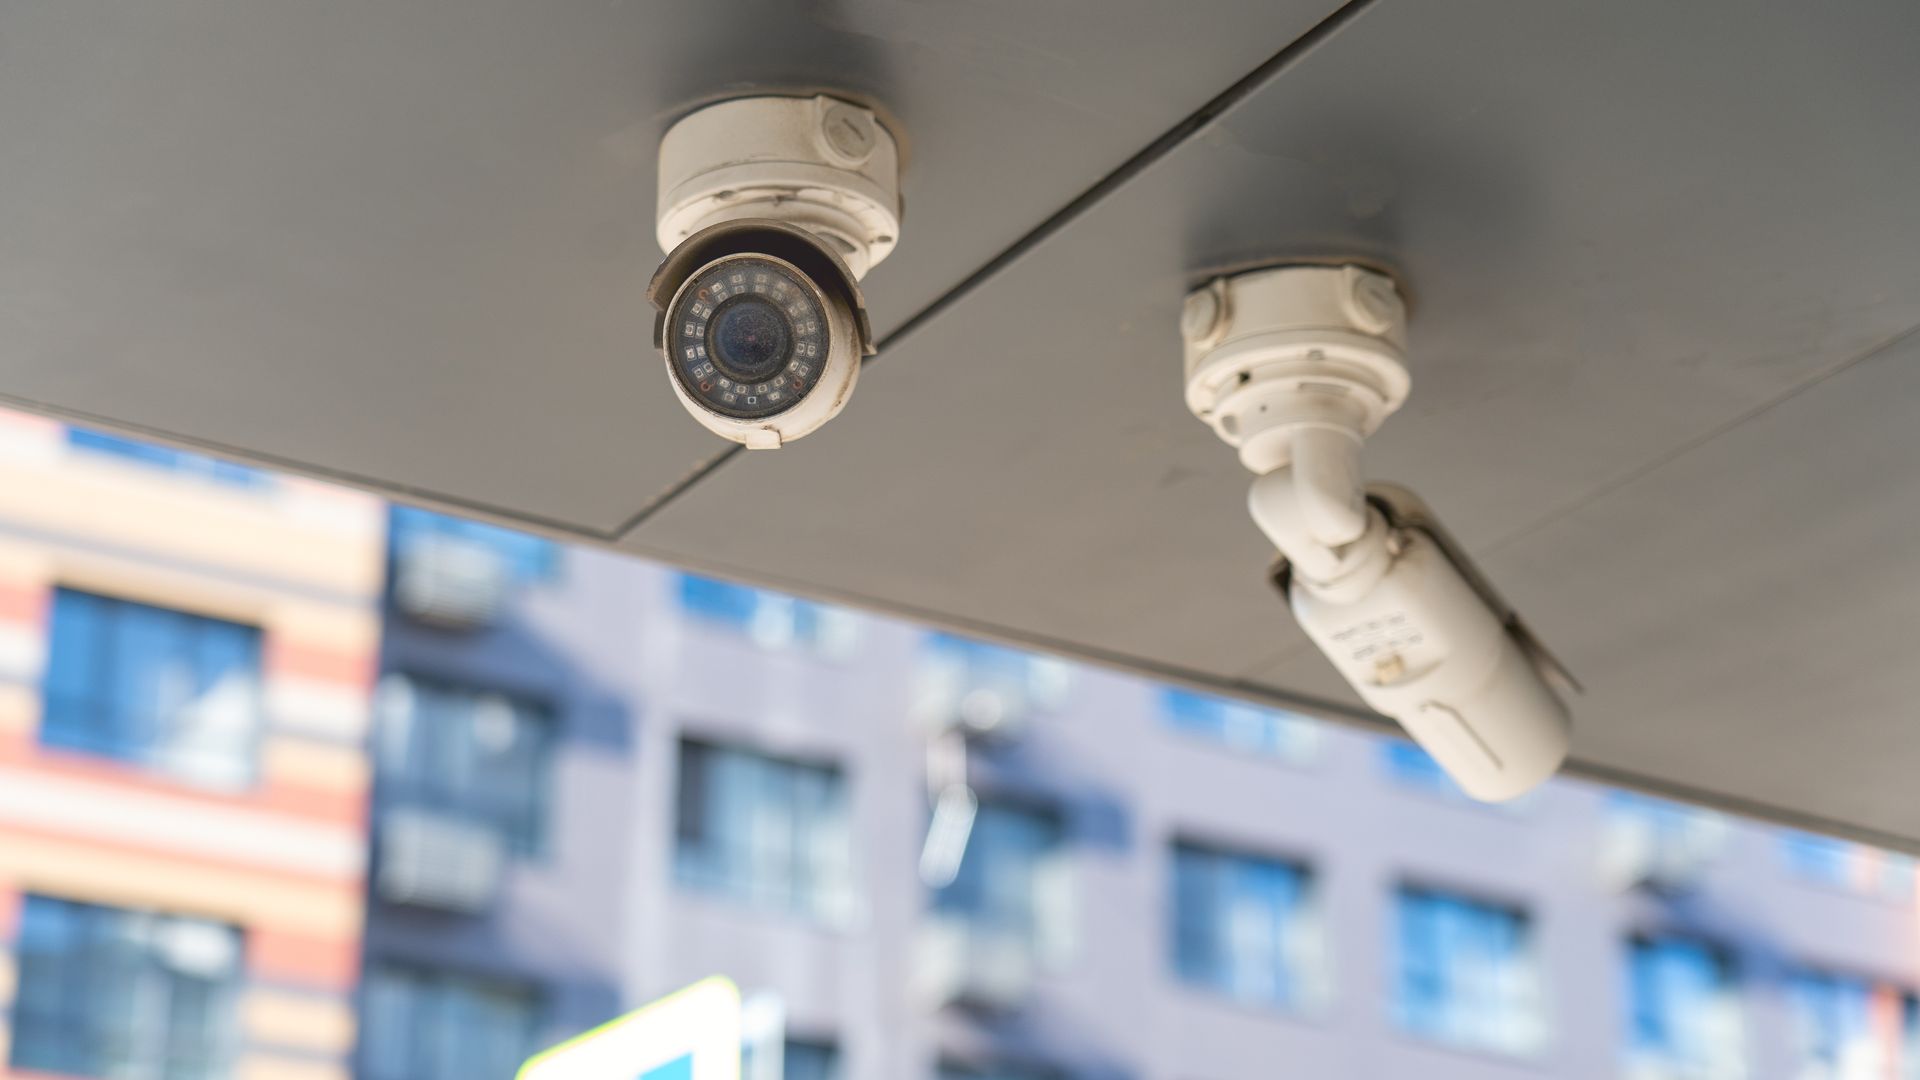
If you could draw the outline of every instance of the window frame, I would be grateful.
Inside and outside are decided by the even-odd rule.
[[[1266,706],[1173,685],[1156,686],[1156,712],[1159,725],[1188,741],[1247,760],[1261,761],[1301,769],[1312,767],[1324,757],[1327,740],[1326,721],[1280,707]],[[1229,732],[1233,711],[1240,708],[1259,715],[1270,733],[1253,744],[1237,740]],[[1182,719],[1194,714],[1175,703],[1190,700],[1222,713],[1217,726]]]
[[[923,914],[928,921],[963,926],[969,934],[1006,935],[1029,949],[1036,968],[1060,968],[1072,949],[1074,928],[1065,907],[1073,903],[1072,881],[1075,847],[1072,817],[1066,804],[1032,792],[987,789],[976,793],[975,815],[954,878],[944,886],[925,890]],[[983,820],[1002,813],[1041,822],[1052,834],[1026,871],[1028,879],[1027,912],[1010,925],[995,917],[985,917],[964,905],[945,899],[957,896],[955,889],[970,887],[981,870],[970,874]]]
[[[6,1061],[8,1069],[100,1076],[121,1060],[151,1061],[169,1079],[222,1080],[237,1060],[243,1037],[238,1006],[248,984],[245,929],[235,924],[191,915],[98,903],[33,891],[24,895],[15,950],[20,975],[11,1009],[12,1035]],[[162,935],[189,928],[191,932],[221,934],[231,951],[220,974],[193,980],[163,958]],[[199,982],[208,998],[201,1006],[204,1043],[185,1053],[176,1046],[179,1029],[176,995],[190,982]],[[32,939],[36,924],[56,913],[70,924],[60,932],[81,935],[80,949],[42,953]],[[32,1025],[49,1016],[62,1034],[54,1045],[74,1052],[56,1061],[23,1060],[23,1048],[38,1049]],[[53,961],[60,976],[59,1007],[43,1011],[32,1004],[38,963]],[[139,1016],[113,1008],[114,1003],[135,1005],[148,1014],[143,1026]],[[100,993],[103,978],[112,989],[130,994],[122,1000]],[[111,957],[111,974],[102,971],[102,956],[116,947],[120,955]],[[103,999],[110,1004],[103,1013],[88,1013]],[[122,1045],[120,1059],[109,1057],[108,1047]],[[161,1016],[151,1016],[157,994]],[[123,1038],[105,1038],[105,1031],[117,1031]]]
[[[851,654],[858,634],[857,616],[849,609],[719,577],[678,570],[673,574],[672,599],[674,611],[690,624],[729,635],[769,651],[798,650],[821,659],[841,659]],[[711,591],[729,602],[723,606],[692,598],[692,593]],[[783,619],[764,619],[772,605],[784,605],[789,609]]]
[[[429,1028],[416,1020],[409,1027],[409,1052],[405,1073],[379,1073],[372,1058],[376,1048],[378,1017],[386,1017],[386,1011],[373,1008],[370,1000],[381,977],[393,976],[411,981],[417,992],[422,985],[434,993],[434,1004],[444,1009],[446,990],[456,986],[502,989],[521,997],[526,1004],[524,1044],[516,1054],[515,1067],[541,1048],[543,1033],[551,1018],[552,988],[537,979],[458,966],[445,966],[404,957],[386,956],[370,959],[354,992],[361,1028],[353,1056],[353,1075],[360,1080],[446,1080],[439,1072],[423,1073],[418,1071],[420,1047],[434,1040],[419,1033]],[[453,1067],[442,1062],[442,1069]]]
[[[1538,923],[1531,906],[1524,901],[1421,878],[1401,878],[1388,892],[1391,931],[1387,939],[1394,958],[1388,1001],[1392,1028],[1402,1036],[1425,1045],[1512,1062],[1530,1062],[1544,1059],[1554,1039],[1550,1026],[1553,1012]],[[1514,958],[1526,988],[1515,998],[1520,1011],[1507,1020],[1522,1027],[1523,1035],[1505,1040],[1474,1036],[1458,1037],[1424,1027],[1410,1016],[1409,984],[1416,979],[1415,958],[1408,948],[1410,901],[1425,903],[1439,902],[1476,916],[1505,916],[1511,924],[1507,932],[1514,941]],[[1445,1006],[1449,1017],[1456,1011],[1485,1018],[1498,1003],[1473,1001]],[[1452,987],[1458,960],[1444,959],[1433,967],[1450,975],[1443,987]]]
[[[58,581],[49,589],[42,629],[46,653],[36,688],[42,706],[34,740],[42,748],[112,762],[182,786],[236,793],[257,789],[262,777],[262,754],[269,728],[266,673],[269,633],[264,625]],[[118,653],[122,643],[116,639],[129,615],[158,615],[174,623],[163,660],[174,662],[182,651],[198,655],[208,630],[238,631],[234,639],[241,647],[245,728],[238,742],[220,755],[231,758],[231,778],[196,775],[189,756],[178,761],[167,743],[168,733],[179,726],[182,711],[161,718],[158,705],[144,706],[146,731],[134,742],[121,732],[106,734],[86,730],[121,724],[124,706],[111,688],[131,673]],[[92,605],[95,625],[88,629],[87,656],[76,661],[92,672],[93,693],[78,696],[55,684],[63,666],[62,643],[72,636],[78,609],[66,603]],[[70,708],[86,715],[84,724],[61,718]],[[193,634],[189,639],[180,637],[182,627]],[[61,732],[71,722],[73,731]]]
[[[212,455],[77,425],[66,425],[64,443],[68,451],[96,460],[119,462],[198,481],[215,487],[238,492],[260,492],[274,488],[279,478],[272,470],[231,461]]]
[[[1311,860],[1299,854],[1285,853],[1179,831],[1164,846],[1167,901],[1167,965],[1175,985],[1225,1002],[1274,1014],[1306,1017],[1317,1015],[1330,1000],[1329,945],[1324,906],[1324,881]],[[1183,947],[1188,921],[1183,916],[1181,858],[1186,857],[1211,860],[1213,872],[1254,867],[1278,870],[1290,876],[1295,899],[1287,916],[1292,923],[1287,930],[1309,935],[1308,948],[1290,955],[1286,940],[1276,940],[1273,958],[1285,967],[1286,992],[1278,997],[1236,993],[1231,969],[1217,977],[1195,978],[1188,970]],[[1227,935],[1216,931],[1209,947],[1214,961],[1236,952]]]
[[[1624,1030],[1618,1044],[1630,1067],[1646,1058],[1646,1051],[1641,1044],[1642,1016],[1650,1015],[1648,1007],[1639,1000],[1641,978],[1637,960],[1640,950],[1675,944],[1693,946],[1706,954],[1716,974],[1715,994],[1733,1009],[1731,1021],[1736,1028],[1737,1060],[1733,1063],[1736,1075],[1750,1076],[1754,1060],[1751,1044],[1752,1029],[1745,971],[1737,949],[1718,938],[1684,929],[1642,929],[1629,932],[1621,943],[1623,947]],[[1675,1060],[1664,1048],[1656,1060],[1663,1066],[1671,1065]],[[1691,1068],[1693,1063],[1681,1059],[1679,1068]]]
[[[1822,1040],[1808,1031],[1808,1016],[1802,1008],[1804,990],[1811,985],[1820,985],[1825,989],[1856,988],[1863,991],[1870,1009],[1875,998],[1889,997],[1897,1004],[1899,1011],[1898,1041],[1892,1048],[1892,1060],[1877,1063],[1876,1075],[1907,1077],[1920,1076],[1920,994],[1912,986],[1865,973],[1812,964],[1788,964],[1779,984],[1793,1030],[1793,1053],[1798,1067],[1803,1070],[1814,1067],[1839,1066],[1844,1058],[1829,1061],[1813,1052]],[[1822,1020],[1816,1018],[1812,1026],[1819,1027]],[[1837,1045],[1844,1051],[1844,1040]]]
[[[785,915],[829,929],[847,924],[858,887],[855,833],[855,791],[849,767],[837,758],[769,750],[754,741],[686,727],[675,738],[672,836],[670,873],[676,888],[704,897],[731,903],[765,914]],[[741,850],[752,847],[752,839],[726,838],[713,833],[715,819],[706,792],[714,777],[706,770],[695,780],[689,759],[701,756],[709,762],[733,760],[735,766],[758,774],[755,784],[765,784],[771,769],[780,777],[783,797],[776,818],[785,818],[790,828],[779,881],[762,877],[758,868],[735,866]],[[796,810],[804,800],[796,782],[805,773],[818,782],[813,816],[803,825]],[[840,849],[821,858],[816,855],[822,844]],[[830,831],[818,837],[806,832],[816,826]]]
[[[368,757],[375,770],[374,805],[377,815],[396,809],[414,809],[459,819],[498,834],[509,857],[525,862],[540,862],[551,854],[555,773],[564,731],[564,704],[552,695],[402,665],[384,673],[376,697],[376,729],[369,743]],[[389,686],[402,685],[417,701],[409,705],[408,758],[420,753],[417,694],[461,694],[469,699],[495,697],[511,705],[516,717],[532,717],[539,736],[532,768],[529,820],[519,829],[501,828],[494,815],[474,813],[471,806],[434,796],[418,797],[410,783],[396,789],[394,772],[386,762],[386,725],[392,722]]]
[[[423,536],[466,542],[487,548],[503,561],[510,581],[519,585],[553,585],[561,580],[566,545],[538,534],[469,517],[439,512],[401,503],[391,503],[386,514],[388,591],[399,576],[397,568],[410,546]]]

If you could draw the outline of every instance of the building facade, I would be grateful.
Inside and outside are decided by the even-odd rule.
[[[504,585],[463,630],[394,601],[386,666],[479,701],[496,694],[543,703],[547,803],[531,854],[510,854],[484,914],[406,913],[375,903],[368,938],[371,971],[387,951],[460,979],[508,978],[545,1041],[711,973],[726,973],[785,1016],[784,1075],[809,1080],[1248,1080],[1273,1076],[1874,1078],[1920,1076],[1920,933],[1911,860],[1566,780],[1503,808],[1466,801],[1418,750],[1394,739],[1168,688],[1131,675],[1045,660],[878,617],[844,612],[591,551],[552,551],[531,560],[510,541],[499,559],[545,569],[479,577]]]
[[[1909,859],[1564,780],[1508,807],[1471,804],[1408,743],[1290,715],[533,538],[32,419],[0,415],[0,981],[7,1076],[136,1080],[484,1080],[508,1077],[523,1056],[708,974],[729,974],[752,1000],[749,1080],[1245,1080],[1280,1076],[1904,1080],[1920,1076],[1920,923]]]
[[[385,510],[371,498],[16,415],[0,413],[0,1001],[7,1002],[0,1053],[12,1076],[182,1077],[229,1076],[245,1080],[341,1080],[350,1075],[360,961],[370,768],[364,751],[377,660]]]

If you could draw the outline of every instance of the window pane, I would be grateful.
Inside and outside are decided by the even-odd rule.
[[[1057,814],[989,802],[981,802],[956,875],[952,882],[933,894],[932,909],[945,918],[964,920],[974,933],[1018,941],[1038,954],[1050,952],[1059,928],[1049,925],[1046,891],[1049,867],[1063,856],[1063,830]]]
[[[1402,887],[1395,898],[1400,967],[1395,1009],[1401,1027],[1417,1035],[1452,1045],[1517,1054],[1534,1052],[1543,1041],[1543,1010],[1525,917],[1516,910],[1427,889]]]
[[[678,578],[679,605],[686,614],[747,636],[767,647],[802,646],[834,654],[845,652],[852,644],[854,624],[851,614],[836,608],[736,583],[685,574]]]
[[[255,627],[59,588],[54,597],[40,739],[45,744],[138,763],[196,783],[233,787],[251,781],[260,715],[260,631]]]
[[[433,810],[489,826],[499,832],[511,850],[525,855],[539,850],[547,795],[553,720],[546,707],[508,695],[395,676],[382,688],[381,735],[375,741],[382,804]]]
[[[527,582],[551,579],[558,569],[558,548],[553,542],[541,537],[491,524],[437,513],[414,507],[394,506],[391,515],[391,543],[395,554],[408,554],[420,545],[448,538],[459,539],[487,549],[504,562],[514,580]]]
[[[836,1048],[828,1044],[795,1040],[788,1040],[785,1045],[783,1053],[783,1080],[840,1080],[839,1056]]]
[[[1190,844],[1178,844],[1173,851],[1174,967],[1183,982],[1216,990],[1240,1000],[1284,1006],[1306,1005],[1318,993],[1319,935],[1307,902],[1307,872],[1296,864],[1235,854]]]
[[[689,614],[743,631],[750,629],[759,604],[759,592],[748,586],[691,575],[680,575],[679,592],[682,609]]]
[[[1433,758],[1416,744],[1402,739],[1388,739],[1380,742],[1380,751],[1385,770],[1390,778],[1407,787],[1434,792],[1451,794],[1459,792],[1457,786]]]
[[[1607,794],[1601,852],[1602,868],[1609,880],[1621,888],[1643,886],[1668,894],[1694,885],[1722,852],[1730,832],[1727,819],[1716,813],[1635,793],[1616,791]]]
[[[362,1065],[365,1080],[509,1080],[537,1046],[538,998],[531,988],[516,983],[389,966],[372,968],[366,976]]]
[[[1786,986],[1800,1076],[1810,1080],[1880,1080],[1891,1077],[1911,1077],[1920,1072],[1911,1039],[1916,1006],[1914,994],[1858,977],[1799,970],[1788,977]]]
[[[113,456],[124,460],[235,486],[264,486],[272,482],[271,473],[208,456],[80,428],[69,427],[67,431],[69,445],[87,452]]]
[[[165,1080],[201,1080],[226,1075],[235,1035],[235,1004],[241,969],[239,932],[231,926],[28,895],[23,906],[19,938],[19,981],[14,1011],[11,1065],[17,1069],[85,1076],[157,1076]]]
[[[1693,1080],[1735,1080],[1744,1075],[1743,1035],[1734,980],[1728,955],[1708,943],[1676,936],[1634,939],[1629,945],[1629,1020],[1628,1059],[1632,1071],[1661,1075],[1681,1075]]]
[[[1796,875],[1815,882],[1844,887],[1852,886],[1854,845],[1845,841],[1816,834],[1785,830],[1780,837],[1781,850],[1787,865]]]
[[[1232,748],[1299,761],[1311,757],[1320,744],[1321,730],[1319,723],[1307,717],[1167,686],[1161,692],[1161,708],[1168,724],[1176,729],[1212,740]]]
[[[827,919],[838,918],[849,898],[851,881],[846,785],[838,769],[771,758],[742,750],[689,741],[682,743],[679,776],[676,873],[682,885],[757,905]]]
[[[1914,864],[1911,858],[1835,838],[1792,830],[1783,830],[1779,836],[1780,853],[1790,872],[1805,880],[1854,892],[1866,896],[1877,896],[1892,900],[1911,899],[1914,883]]]

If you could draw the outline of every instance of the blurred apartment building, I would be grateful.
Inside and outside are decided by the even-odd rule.
[[[399,511],[384,665],[374,901],[369,921],[364,1080],[484,1076],[492,1035],[547,1042],[704,975],[722,971],[785,1011],[783,1075],[798,1080],[1264,1080],[1269,1077],[1920,1078],[1920,933],[1910,859],[1568,781],[1504,808],[1467,802],[1419,751],[1402,742],[588,551],[561,550],[497,529]],[[445,836],[433,885],[412,830]]]
[[[6,1003],[0,1055],[15,1076],[333,1080],[350,1075],[362,926],[369,768],[365,746],[379,642],[385,508],[367,496],[0,412],[0,1002]]]
[[[0,793],[0,1001],[10,1000],[12,1076],[472,1080],[508,1077],[522,1055],[707,974],[731,975],[783,1032],[756,1040],[748,1080],[1264,1080],[1269,1077],[1920,1078],[1920,926],[1909,859],[1567,781],[1504,808],[1466,802],[1418,751],[1396,740],[1193,693],[418,511],[383,511],[355,495],[9,417],[0,456],[0,658],[6,665]]]

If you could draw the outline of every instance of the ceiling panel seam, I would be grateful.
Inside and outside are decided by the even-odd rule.
[[[1171,155],[1231,109],[1264,89],[1269,83],[1320,47],[1379,0],[1349,0],[1155,139],[956,284],[915,313],[878,343],[877,352],[865,361],[868,365],[885,357],[888,351],[1094,208],[1153,165]],[[743,448],[735,444],[716,453],[641,507],[611,535],[622,539],[741,453]]]
[[[1550,511],[1533,521],[1487,544],[1479,553],[1485,556],[1507,549],[1525,538],[1692,453],[1750,423],[1807,392],[1897,347],[1920,331],[1918,325],[1898,332],[1851,357],[1839,361],[1729,420],[1677,445],[1668,451],[1614,479],[1599,484],[1572,502]]]

